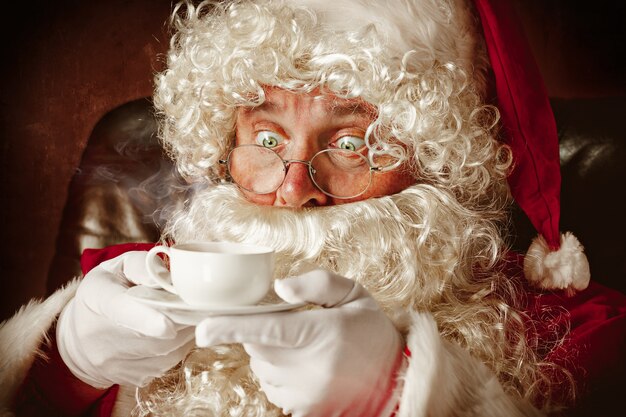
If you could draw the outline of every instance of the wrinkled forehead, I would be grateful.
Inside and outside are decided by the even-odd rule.
[[[371,120],[375,119],[378,113],[376,106],[366,101],[360,97],[350,98],[339,97],[331,92],[323,92],[318,88],[311,92],[300,92],[287,90],[279,87],[263,86],[263,96],[258,98],[255,105],[245,106],[238,107],[238,114],[248,114],[254,112],[277,113],[283,113],[289,111],[297,111],[301,109],[305,110],[312,105],[321,109],[328,114],[338,118],[349,116]]]

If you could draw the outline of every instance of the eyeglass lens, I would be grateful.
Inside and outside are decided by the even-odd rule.
[[[371,181],[371,171],[366,157],[358,152],[340,149],[326,149],[316,154],[310,161],[309,172],[314,183],[321,191],[330,196],[340,198],[350,198],[360,195],[368,188]],[[228,159],[228,167],[230,175],[233,181],[246,190],[260,194],[266,194],[276,191],[284,180],[287,171],[283,159],[276,153],[270,149],[255,145],[244,145],[233,148]],[[288,164],[303,162],[288,162]]]

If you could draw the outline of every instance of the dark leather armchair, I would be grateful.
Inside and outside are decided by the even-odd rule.
[[[96,125],[89,139],[78,168],[72,178],[56,241],[56,248],[47,279],[47,292],[51,293],[73,277],[81,274],[80,255],[85,248],[99,248],[120,243],[133,242],[156,242],[159,238],[165,208],[182,200],[183,187],[178,187],[181,180],[175,173],[171,161],[165,156],[156,136],[157,128],[152,103],[149,99],[140,99],[123,105],[109,112]]]
[[[170,162],[163,154],[156,137],[156,126],[151,103],[147,98],[125,104],[110,112],[95,127],[70,186],[46,288],[51,292],[72,277],[80,274],[80,254],[84,248],[95,248],[124,242],[157,241],[160,232],[163,208],[183,200],[184,192]],[[626,113],[626,98],[600,99],[552,100],[560,141],[562,173],[562,199],[561,230],[574,232],[585,246],[594,280],[626,293],[626,204],[622,195],[626,178],[626,135],[622,126]],[[536,233],[521,211],[514,210],[512,228],[512,244],[515,249],[525,251]]]

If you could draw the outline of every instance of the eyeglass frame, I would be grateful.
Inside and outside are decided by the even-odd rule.
[[[383,172],[384,167],[377,167],[373,166],[369,159],[363,155],[355,151],[347,149],[334,149],[336,148],[323,149],[313,155],[309,160],[291,159],[285,159],[272,149],[256,144],[245,144],[235,146],[230,150],[226,159],[218,159],[219,164],[225,165],[231,180],[238,186],[249,192],[260,195],[271,194],[280,188],[283,184],[287,175],[289,167],[292,163],[300,163],[308,166],[309,177],[316,188],[323,193],[331,198],[344,199],[351,199],[362,195],[368,190],[372,182],[372,173],[377,172]],[[323,190],[317,183],[314,178],[315,170],[310,162],[320,154],[337,150],[352,152],[357,154],[369,164],[369,181],[364,190],[357,194],[352,196],[346,197],[337,196]],[[271,151],[283,162],[283,178],[279,185],[273,190],[268,192],[262,193],[247,189],[234,180],[230,172],[230,166],[229,162],[231,154],[238,148],[253,147]]]

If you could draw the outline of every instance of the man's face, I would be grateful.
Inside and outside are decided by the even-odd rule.
[[[351,149],[367,155],[364,139],[366,130],[375,118],[373,108],[358,100],[341,99],[329,94],[298,94],[279,89],[267,89],[265,102],[260,106],[252,108],[240,108],[237,113],[236,132],[236,145],[258,145],[273,149],[284,159],[308,161],[317,153],[325,149],[335,148]],[[327,195],[317,188],[311,179],[308,166],[302,163],[293,163],[289,165],[284,181],[275,191],[267,194],[259,194],[242,190],[247,199],[257,204],[291,207],[321,206],[347,203],[396,193],[415,183],[415,179],[409,171],[401,167],[388,172],[373,172],[370,186],[364,193],[350,199],[339,199]],[[232,162],[231,170],[246,171],[248,164]]]

